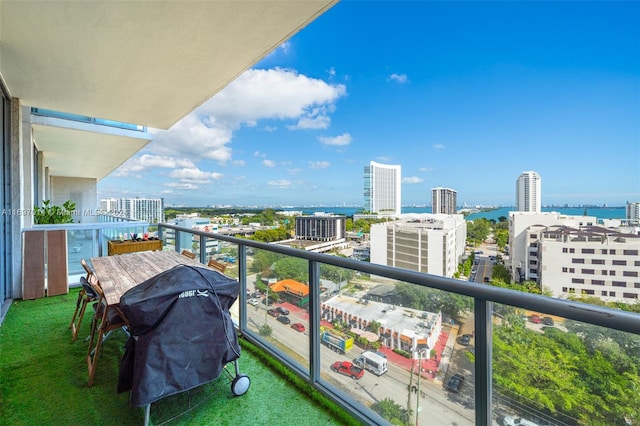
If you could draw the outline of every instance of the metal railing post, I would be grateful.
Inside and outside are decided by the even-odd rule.
[[[481,426],[490,426],[492,423],[491,417],[492,405],[492,319],[493,303],[484,299],[474,298],[474,305],[475,367],[475,407],[476,425]]]
[[[310,379],[312,383],[317,381],[320,376],[320,313],[321,309],[320,304],[320,266],[318,262],[309,259],[309,326],[310,330],[309,337],[309,350],[310,358],[309,362],[310,372]]]

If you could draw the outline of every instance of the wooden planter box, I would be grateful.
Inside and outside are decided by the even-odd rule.
[[[135,252],[146,251],[153,251],[162,250],[162,240],[148,240],[144,241],[108,241],[108,256]]]

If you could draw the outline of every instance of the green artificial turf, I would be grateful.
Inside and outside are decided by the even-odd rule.
[[[141,425],[145,421],[143,408],[129,406],[129,393],[116,394],[119,364],[127,337],[118,331],[105,342],[92,387],[87,386],[86,344],[84,338],[89,332],[89,315],[85,316],[78,340],[72,344],[69,326],[79,289],[72,289],[68,295],[25,301],[14,301],[0,329],[0,423],[9,425]],[[239,363],[241,373],[247,374],[251,380],[251,386],[246,394],[236,397],[231,393],[230,381],[235,375],[233,364],[228,365],[231,375],[222,374],[216,381],[191,391],[165,398],[151,405],[151,423],[178,425],[299,425],[303,424],[326,425],[357,424],[353,418],[292,373],[278,368],[276,363],[262,351],[245,341]]]

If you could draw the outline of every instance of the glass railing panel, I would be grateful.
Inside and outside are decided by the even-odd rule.
[[[68,275],[70,276],[87,274],[81,264],[81,259],[85,259],[89,264],[91,258],[99,256],[98,241],[98,229],[84,229],[80,230],[67,230],[68,268]]]
[[[322,378],[355,400],[384,417],[390,422],[400,424],[441,425],[446,424],[471,425],[475,423],[473,404],[474,397],[473,362],[469,354],[473,354],[473,298],[349,271],[321,267],[324,285],[329,286],[328,280],[333,282],[333,289],[327,291],[322,303],[321,360]],[[464,334],[472,337],[463,344],[460,340]]]
[[[525,419],[532,423],[522,424],[559,425],[640,425],[640,335],[624,332],[505,305],[497,305],[494,317],[493,350],[493,412],[499,424],[520,424],[517,419]]]
[[[307,310],[309,301],[308,270],[308,260],[279,254],[265,250],[249,248],[247,259],[247,289],[249,293],[247,301],[247,328],[258,334],[265,344],[280,352],[299,365],[303,370],[308,371],[309,361],[309,315]]]

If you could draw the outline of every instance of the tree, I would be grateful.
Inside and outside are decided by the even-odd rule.
[[[403,408],[392,399],[390,398],[385,398],[385,399],[378,401],[371,405],[371,409],[379,414],[392,424],[397,425],[407,426],[411,424],[410,420],[411,412],[408,410]]]
[[[308,281],[308,261],[304,259],[292,257],[285,257],[277,261],[274,266],[274,272],[278,279],[292,279],[300,282],[307,283]]]

